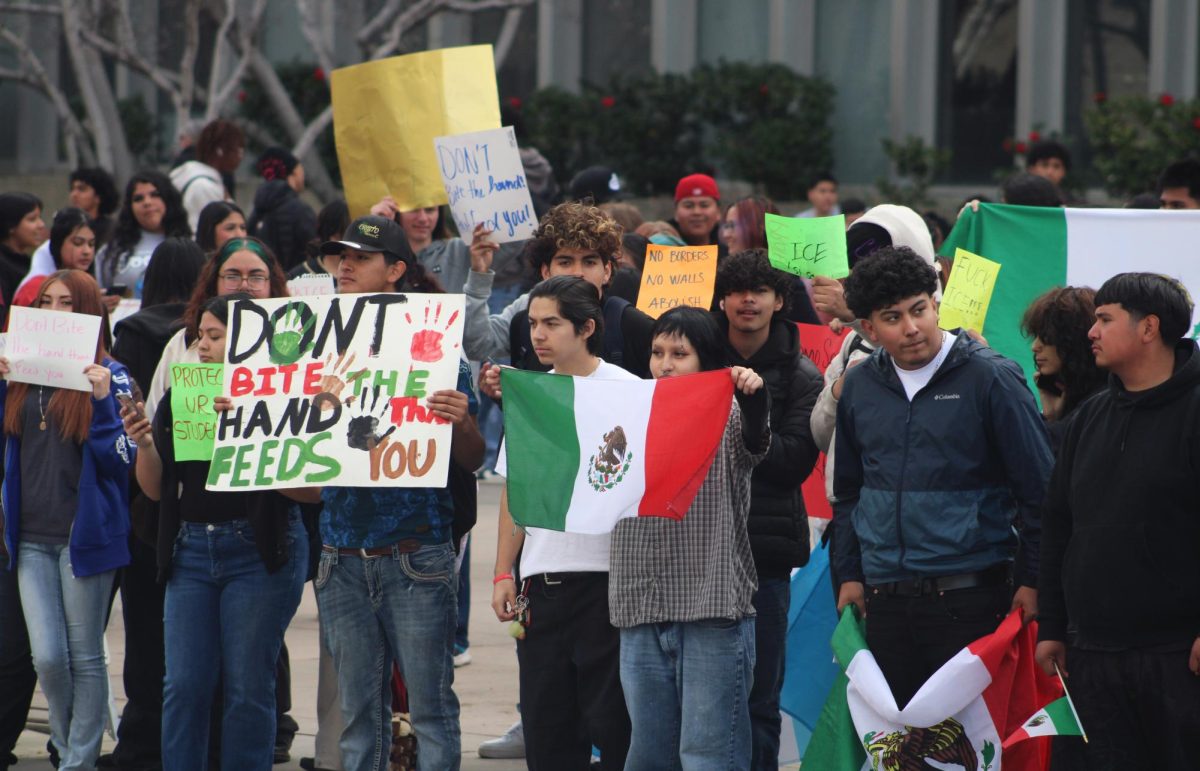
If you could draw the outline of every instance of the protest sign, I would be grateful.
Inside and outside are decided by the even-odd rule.
[[[678,247],[666,245],[649,244],[647,251],[638,295],[637,308],[655,318],[672,308],[680,306],[691,306],[707,310],[711,307],[716,277],[718,249],[716,245]]]
[[[455,223],[461,236],[469,241],[476,225],[482,221],[492,233],[492,239],[499,244],[531,238],[537,223],[514,131],[510,126],[485,131],[434,138],[439,168]]]
[[[988,309],[1001,265],[993,261],[959,248],[955,253],[953,265],[939,309],[939,325],[942,329],[951,330],[958,328],[975,330],[982,333]]]
[[[385,293],[237,301],[229,311],[223,392],[232,399],[233,408],[218,414],[216,438],[207,487],[212,490],[248,490],[330,484],[353,486],[440,487],[446,484],[452,427],[429,409],[425,399],[435,391],[456,388],[463,330],[464,296]]]
[[[834,332],[829,326],[799,323],[801,352],[813,362],[823,375],[832,360],[838,355],[848,330],[844,328],[839,332]],[[809,516],[828,519],[832,518],[832,509],[826,494],[826,454],[822,452],[818,457],[811,474],[806,478],[801,487],[806,511]]]
[[[307,273],[288,280],[288,292],[290,297],[307,297],[334,294],[336,293],[336,279],[331,274],[323,274]]]
[[[844,215],[806,218],[785,217],[767,213],[765,217],[768,245],[768,254],[771,264],[778,269],[810,279],[816,276],[843,278],[849,275],[845,220]]]
[[[101,318],[90,314],[14,306],[10,310],[5,356],[9,359],[9,381],[91,392],[93,387],[83,372],[86,367],[95,362],[97,342],[99,338]]]
[[[222,395],[223,364],[198,364],[176,363],[171,365],[171,400],[172,432],[175,460],[180,461],[208,461],[212,459],[217,418],[213,400]]]
[[[446,191],[440,179],[433,138],[501,127],[492,46],[478,45],[414,53],[337,69],[330,74],[335,140],[343,184],[352,217],[365,215],[371,206],[389,194],[403,211],[447,203]]]

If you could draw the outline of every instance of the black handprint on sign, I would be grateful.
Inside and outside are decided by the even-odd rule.
[[[347,430],[347,443],[350,448],[369,452],[378,446],[397,429],[394,424],[381,434],[378,434],[381,422],[386,422],[386,416],[392,407],[390,398],[382,387],[376,387],[369,392],[363,391],[362,398],[358,401],[357,414],[350,420]]]

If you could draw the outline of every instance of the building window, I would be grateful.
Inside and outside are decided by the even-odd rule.
[[[613,76],[645,73],[651,71],[651,3],[644,0],[583,0],[583,81],[599,85],[607,83]]]
[[[768,51],[769,9],[767,0],[745,0],[735,3],[724,0],[698,0],[698,40],[697,59],[703,63],[716,63],[721,60],[761,63],[767,61]]]
[[[1012,135],[1015,120],[1018,19],[1018,3],[1014,0],[964,0],[941,3],[939,62],[938,145],[951,149],[953,156],[947,181],[961,184],[992,183],[998,170],[1011,167],[1012,159],[1005,148],[1005,140]]]

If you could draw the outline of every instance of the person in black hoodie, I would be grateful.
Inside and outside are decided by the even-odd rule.
[[[1037,661],[1049,675],[1059,670],[1068,679],[1079,718],[1091,739],[1084,749],[1086,767],[1093,770],[1141,768],[1200,769],[1193,744],[1200,733],[1200,494],[1200,436],[1195,427],[1200,408],[1200,358],[1195,341],[1183,337],[1190,329],[1193,305],[1185,288],[1175,279],[1151,273],[1123,273],[1108,279],[1095,295],[1096,322],[1089,332],[1098,365],[1110,371],[1108,389],[1080,405],[1069,425],[1051,482],[1042,524]]]
[[[253,209],[247,227],[249,233],[267,244],[280,261],[281,266],[286,271],[305,260],[307,243],[316,236],[317,225],[316,214],[298,196],[304,190],[305,178],[303,166],[293,154],[281,147],[270,147],[257,159],[256,168],[265,181],[256,192]]]
[[[811,433],[810,415],[823,386],[822,374],[800,351],[798,328],[784,317],[792,285],[790,276],[771,267],[765,249],[752,249],[728,256],[717,271],[715,294],[721,310],[715,317],[727,336],[731,365],[749,367],[762,376],[771,396],[770,422],[772,439],[767,455],[753,471],[748,529],[760,586],[754,596],[756,651],[755,671],[749,700],[753,745],[751,769],[777,769],[781,725],[779,701],[784,675],[791,569],[807,564],[810,550],[808,522],[800,488],[820,455]]]

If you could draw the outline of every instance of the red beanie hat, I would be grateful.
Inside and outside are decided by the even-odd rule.
[[[720,197],[716,181],[710,176],[703,174],[692,174],[683,178],[678,182],[675,193],[675,203],[685,198],[692,197],[710,197],[719,201]]]

